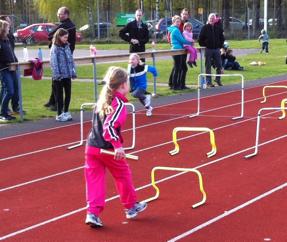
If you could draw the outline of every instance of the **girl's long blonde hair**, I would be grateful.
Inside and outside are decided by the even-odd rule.
[[[101,116],[107,115],[113,112],[113,109],[111,105],[114,95],[115,91],[119,88],[121,84],[126,83],[128,80],[128,76],[127,72],[123,68],[112,66],[110,66],[103,80],[105,84],[100,94],[99,99],[97,103],[97,107],[96,108],[100,115]]]

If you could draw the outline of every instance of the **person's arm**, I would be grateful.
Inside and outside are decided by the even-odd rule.
[[[203,26],[200,32],[198,40],[200,46],[206,46],[206,28],[207,27]]]
[[[181,43],[182,45],[187,44],[185,45],[189,45],[192,43],[188,41],[182,36],[182,35],[179,29],[175,29],[177,30],[173,31],[173,34],[175,34],[175,38],[179,41],[177,42]]]
[[[156,68],[152,66],[148,65],[148,72],[153,73],[151,74],[155,77],[159,76],[158,75]]]
[[[119,132],[118,134],[118,129],[122,126],[125,114],[125,107],[124,103],[117,98],[116,97],[114,101],[113,99],[113,110],[112,114],[108,115],[104,123],[104,127],[103,128],[104,130],[103,135],[104,139],[112,144],[115,150],[116,149],[123,147],[122,146],[121,138]]]
[[[57,46],[56,48],[54,44],[51,49],[51,59],[50,61],[52,73],[53,79],[58,80],[62,79],[61,78],[60,69],[60,65],[59,67],[60,63],[58,61],[58,55]]]
[[[126,26],[119,31],[119,37],[125,41],[128,42],[132,41],[131,40],[131,38],[129,32],[130,32],[129,29],[129,24],[126,25]]]

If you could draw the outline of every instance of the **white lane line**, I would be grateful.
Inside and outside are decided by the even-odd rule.
[[[20,137],[27,135],[45,132],[58,129],[66,128],[72,126],[78,125],[81,123],[79,122],[77,123],[71,124],[58,127],[49,128],[47,129],[43,129],[38,131],[34,131],[21,134],[7,137],[0,138],[0,141],[4,140],[9,139]],[[219,93],[203,97],[200,98],[203,99],[212,98],[217,96],[230,94],[233,93],[240,91],[240,89],[236,90],[235,90],[222,93]],[[167,104],[160,105],[155,108],[158,108],[184,103],[187,102],[191,102],[196,100],[196,98],[192,98],[192,99],[181,101],[176,102]],[[247,90],[251,90],[257,88],[259,88],[264,86],[266,85],[260,85],[244,89]],[[268,85],[276,84],[277,83],[286,82],[286,80],[279,80],[281,81],[277,81],[269,83]],[[271,95],[267,95],[267,97],[270,97],[286,93],[286,91],[284,91],[277,94]],[[135,112],[140,112],[144,110],[145,109],[140,109]],[[85,121],[84,123],[91,122],[89,121]],[[263,99],[261,95],[261,97],[257,99]]]
[[[47,176],[33,180],[18,184],[8,187],[0,189],[0,193],[1,192],[17,188],[37,182],[52,178],[60,175],[70,173],[68,172],[62,171],[64,172],[57,173]],[[164,142],[159,144],[140,149],[132,152],[129,153],[131,154],[137,154],[141,152],[157,148],[173,143],[172,139],[171,141]],[[218,128],[213,128],[214,131],[220,130],[222,129],[231,127],[238,124],[243,123],[256,119],[256,117],[254,118],[252,118],[244,120],[239,121],[236,123],[232,123],[227,125],[216,127]],[[184,140],[201,135],[205,133],[206,132],[199,132],[201,133],[197,133],[179,138],[178,141]],[[261,116],[263,117],[277,112],[279,111],[271,111],[273,112],[266,113]],[[80,169],[85,167],[83,166],[78,167],[71,170],[69,171],[73,173],[74,169]],[[251,148],[255,148],[254,146]],[[224,157],[228,157],[228,154],[227,156]]]
[[[20,154],[4,158],[1,158],[0,161],[4,161],[25,156],[35,154],[42,152],[44,152],[48,150],[60,148],[65,146],[69,146],[77,143],[81,141],[75,141],[73,142],[64,144],[51,147],[38,150]],[[139,129],[147,127],[164,123],[169,122],[187,117],[189,117],[190,114],[184,114],[186,115],[179,116],[161,121],[150,123],[136,127],[136,129]],[[220,110],[226,108],[232,107],[240,104],[240,102],[236,102],[238,103],[235,103],[219,107],[203,111],[200,113],[202,114],[214,111]],[[259,98],[251,99],[244,102],[247,103],[259,100],[257,99],[262,99],[262,97]],[[133,129],[132,128],[121,131],[124,132],[130,131]],[[274,96],[279,95],[278,93],[276,94],[274,94]],[[238,122],[234,123],[237,124],[237,123]]]
[[[284,183],[258,196],[234,208],[230,210],[226,211],[218,216],[211,219],[199,225],[192,229],[169,240],[167,241],[170,242],[174,242],[184,238],[196,232],[197,231],[202,229],[226,217],[250,205],[272,194],[273,193],[285,188],[287,186],[287,182]]]
[[[62,219],[70,216],[85,210],[86,208],[87,207],[83,207],[78,209],[77,209],[61,215],[44,221],[14,232],[5,235],[1,237],[0,236],[0,241],[23,233],[34,229],[45,225]],[[197,169],[211,165],[230,157],[243,153],[250,150],[254,148],[255,147],[250,147],[245,149],[229,155],[207,163],[195,167],[192,169]],[[174,175],[168,176],[160,180],[156,181],[156,184],[169,180],[187,173],[189,172],[183,171],[185,172],[181,172]],[[270,140],[259,145],[261,146],[265,145],[283,138],[287,138],[287,135],[286,135]],[[139,191],[152,186],[152,184],[150,183],[135,189],[137,190],[135,191]],[[107,202],[119,198],[119,194],[110,198],[106,199]]]
[[[39,178],[22,183],[17,184],[12,186],[1,189],[0,188],[0,192],[4,192],[5,191],[10,190],[21,187],[26,185],[30,185],[30,184],[42,181],[66,174],[79,170],[83,168],[84,168],[84,166],[80,166],[72,169],[66,170],[62,172],[57,173],[47,176]]]

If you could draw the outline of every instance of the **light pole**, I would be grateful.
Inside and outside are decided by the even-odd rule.
[[[264,29],[267,33],[267,16],[268,4],[268,0],[264,0]]]

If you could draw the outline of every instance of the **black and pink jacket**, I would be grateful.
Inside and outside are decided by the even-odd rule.
[[[111,105],[114,111],[110,114],[103,117],[100,117],[99,113],[95,112],[93,114],[93,123],[92,128],[89,134],[87,141],[88,146],[91,146],[105,149],[112,148],[116,149],[122,147],[123,141],[121,134],[121,129],[125,123],[126,119],[127,112],[125,104],[128,101],[125,96],[118,92],[116,92],[112,101]]]

